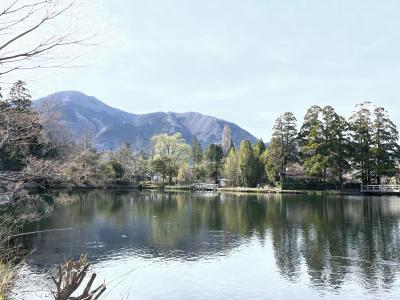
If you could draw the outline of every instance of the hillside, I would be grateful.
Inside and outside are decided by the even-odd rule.
[[[99,150],[117,149],[123,143],[127,142],[140,149],[145,150],[149,147],[151,137],[161,133],[171,134],[179,132],[189,144],[195,136],[204,147],[212,143],[220,143],[223,129],[226,123],[231,129],[234,145],[238,146],[243,139],[247,139],[254,143],[257,139],[248,132],[235,124],[224,120],[194,112],[179,113],[171,112],[159,112],[144,114],[133,114],[109,106],[92,96],[88,96],[78,91],[64,91],[52,94],[34,101],[34,106],[39,107],[47,103],[52,110],[58,112],[60,121],[70,129],[73,135],[74,139],[78,140],[83,134],[92,136],[95,147]]]

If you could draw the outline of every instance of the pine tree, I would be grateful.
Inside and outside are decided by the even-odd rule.
[[[322,171],[324,163],[321,148],[322,139],[323,131],[323,125],[321,119],[321,114],[322,110],[318,105],[313,105],[308,109],[306,114],[301,128],[299,134],[300,155],[301,161],[303,165],[307,171],[308,175],[313,176],[322,176]]]
[[[222,163],[223,156],[224,158],[222,147],[219,145],[214,144],[210,144],[207,149],[205,155],[206,162],[207,164],[208,176],[216,181],[219,177]]]
[[[269,183],[276,184],[276,183],[279,179],[280,171],[281,173],[282,164],[278,158],[280,157],[282,152],[281,149],[281,145],[280,141],[276,138],[272,138],[270,144],[262,156],[263,164],[264,162],[265,173],[267,177]]]
[[[259,139],[255,145],[253,146],[255,161],[255,169],[257,181],[258,183],[262,183],[265,182],[265,171],[264,160],[263,155],[266,150],[265,144],[262,139]]]
[[[381,180],[382,176],[386,176],[393,177],[396,173],[396,162],[399,157],[398,132],[395,124],[391,121],[387,112],[384,108],[380,107],[375,108],[373,113],[374,119],[372,123],[372,136],[373,148],[372,146],[373,172],[377,184],[381,184]]]
[[[352,142],[353,156],[352,158],[354,171],[358,172],[363,184],[371,184],[372,180],[372,149],[373,145],[372,128],[372,121],[371,102],[365,102],[356,106],[356,110],[350,118],[350,123]]]
[[[344,118],[336,113],[333,107],[327,106],[322,109],[323,138],[321,142],[321,154],[323,158],[323,178],[326,182],[327,177],[329,176],[333,179],[343,182],[343,174],[348,171],[350,167],[348,160],[349,156],[348,124]]]
[[[201,146],[196,137],[194,137],[192,141],[191,152],[191,158],[194,164],[198,164],[202,162],[203,156],[203,154]]]
[[[307,112],[299,136],[301,148],[301,156],[303,165],[306,169],[309,175],[319,177],[326,182],[328,178],[343,181],[343,174],[349,169],[348,156],[349,143],[347,136],[348,125],[344,118],[336,113],[333,107],[329,106],[322,108],[318,106],[312,106]]]
[[[267,150],[266,159],[267,159],[266,164],[268,176],[270,179],[275,178],[278,174],[286,171],[288,165],[296,161],[298,155],[297,138],[296,119],[293,113],[289,112],[285,112],[276,119],[273,129],[271,143]]]
[[[350,170],[349,158],[350,144],[348,133],[349,126],[345,118],[337,114],[331,106],[327,106],[322,110],[324,129],[324,149],[323,154],[326,156],[324,170],[324,178],[327,178],[327,170],[329,170],[330,175],[333,179],[337,179],[342,183],[344,174]]]
[[[28,89],[26,87],[26,83],[20,80],[16,82],[15,82],[10,91],[9,96],[9,101],[10,103],[15,109],[20,110],[29,110],[31,105],[31,96]]]
[[[7,107],[0,109],[0,168],[10,169],[18,170],[25,165],[28,157],[42,158],[52,153],[53,149],[44,139],[43,130],[39,114],[35,111],[31,110],[19,110],[7,106]]]
[[[265,144],[262,139],[261,140],[260,138],[254,146],[254,153],[256,157],[260,157],[266,149]]]

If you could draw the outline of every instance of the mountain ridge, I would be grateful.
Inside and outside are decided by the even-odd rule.
[[[173,134],[179,131],[189,145],[195,136],[204,147],[212,143],[220,143],[223,127],[227,124],[231,129],[233,142],[237,148],[242,140],[247,139],[254,144],[257,139],[251,134],[234,123],[218,118],[192,111],[186,112],[164,112],[160,111],[142,114],[136,114],[124,111],[106,104],[94,96],[89,96],[79,91],[69,90],[54,93],[33,101],[33,107],[40,107],[47,104],[51,110],[57,112],[61,123],[65,125],[72,133],[73,137],[76,141],[84,134],[92,136],[94,145],[98,150],[116,149],[123,143],[128,142],[139,150],[145,150],[149,149],[152,136],[163,133]]]

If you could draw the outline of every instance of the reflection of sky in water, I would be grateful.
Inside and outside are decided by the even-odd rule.
[[[24,294],[27,299],[39,299],[45,290],[42,279],[49,266],[63,261],[64,257],[77,257],[82,253],[88,253],[99,279],[104,279],[108,285],[107,299],[189,299],[319,299],[348,299],[360,297],[364,299],[397,299],[400,295],[398,273],[400,269],[399,236],[400,203],[397,198],[324,197],[279,195],[246,195],[222,194],[218,195],[181,193],[115,193],[94,191],[68,197],[73,199],[57,205],[53,216],[26,229],[31,230],[74,227],[74,230],[44,233],[25,239],[26,248],[35,249],[24,272],[41,280],[32,280],[23,289],[41,291]]]

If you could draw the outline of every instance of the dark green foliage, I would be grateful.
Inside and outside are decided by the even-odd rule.
[[[357,110],[353,114],[350,119],[351,133],[352,137],[353,155],[353,168],[358,172],[359,176],[364,184],[371,184],[372,162],[371,160],[372,156],[372,137],[371,133],[372,126],[371,111],[369,107],[371,103],[369,102],[365,102],[357,106]]]
[[[372,113],[370,108],[371,104],[370,102],[365,102],[356,106],[356,111],[352,115],[350,119],[350,123],[352,142],[352,154],[353,168],[358,174],[364,184],[371,184],[372,180],[372,149],[373,145],[372,128]]]
[[[150,166],[151,170],[156,173],[160,173],[162,176],[164,181],[167,175],[167,165],[166,158],[158,157],[151,161]]]
[[[349,159],[350,143],[348,135],[348,124],[344,117],[337,114],[331,106],[327,106],[322,109],[323,125],[324,125],[323,132],[323,152],[325,156],[326,165],[324,165],[323,175],[324,179],[329,176],[331,179],[343,182],[343,175],[350,170],[350,165],[348,161]],[[327,174],[328,170],[330,174]]]
[[[399,152],[398,137],[398,132],[396,127],[389,117],[385,109],[381,107],[375,108],[373,113],[374,119],[372,123],[372,157],[373,175],[377,184],[381,184],[381,179],[383,176],[392,177],[396,174],[396,162],[399,158],[400,150]]]
[[[107,179],[111,178],[112,179],[122,179],[125,173],[125,169],[121,163],[114,160],[111,161],[107,162],[100,165],[100,171],[103,176]]]
[[[30,109],[31,98],[28,91],[25,87],[25,82],[19,81],[12,87],[8,101],[2,100],[0,110],[0,168],[7,170],[18,170],[25,166],[26,161],[29,157],[42,158],[49,156],[53,153],[51,147],[43,138],[42,127],[38,113]]]
[[[196,137],[194,137],[192,142],[191,151],[191,158],[194,164],[196,164],[201,163],[203,156],[203,152],[201,146]]]
[[[330,182],[318,181],[312,178],[306,178],[294,179],[289,177],[284,179],[280,182],[282,190],[311,190],[315,191],[334,190],[348,189],[349,190],[356,190],[360,188],[360,183],[348,183],[329,181]]]
[[[292,112],[286,112],[278,117],[275,122],[271,142],[266,152],[263,156],[267,177],[271,183],[275,183],[280,173],[286,172],[288,165],[298,160],[297,138],[296,119]]]
[[[208,176],[209,178],[218,179],[220,174],[220,170],[222,165],[222,160],[224,156],[223,153],[222,147],[219,145],[214,144],[210,144],[207,149],[205,153],[205,158],[207,166],[207,170]]]
[[[206,179],[207,175],[207,169],[202,164],[198,164],[193,167],[193,178],[197,181],[204,181]]]
[[[254,153],[256,157],[260,157],[264,152],[266,149],[265,144],[262,139],[259,139],[255,145],[254,146]]]
[[[278,159],[281,155],[281,145],[278,139],[274,138],[272,138],[270,145],[264,153],[262,157],[262,159],[264,163],[265,173],[267,177],[267,181],[272,184],[276,184],[277,181],[279,181],[279,177],[281,172],[282,165],[280,159]]]
[[[315,105],[309,108],[304,118],[304,121],[299,133],[300,158],[301,158],[303,166],[306,168],[308,175],[313,176],[322,176],[322,170],[325,163],[322,153],[323,126],[321,118],[322,109],[318,106]]]
[[[265,182],[265,174],[264,159],[263,155],[266,150],[265,144],[262,139],[259,139],[255,145],[253,147],[254,151],[255,163],[254,169],[255,167],[255,175],[257,180],[257,184],[260,184]]]
[[[299,141],[301,149],[300,153],[304,167],[309,175],[318,177],[325,181],[329,178],[336,180],[343,181],[343,174],[349,170],[348,155],[349,157],[348,125],[344,118],[336,113],[334,109],[330,106],[322,108],[318,106],[312,106],[308,111],[305,117],[304,122],[299,134]]]

